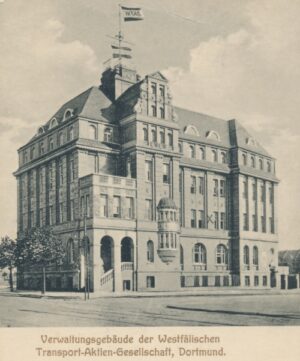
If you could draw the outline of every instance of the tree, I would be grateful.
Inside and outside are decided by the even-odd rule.
[[[12,239],[7,236],[1,238],[0,245],[0,269],[8,267],[9,271],[9,280],[10,290],[12,291],[14,290],[13,279],[13,269],[16,265],[16,244],[15,240]]]
[[[45,294],[46,290],[46,268],[49,267],[59,266],[62,262],[65,256],[65,248],[60,238],[54,233],[52,227],[46,227],[34,228],[29,230],[23,234],[18,241],[18,247],[17,252],[18,264],[26,267],[31,266],[41,268],[43,276],[42,287],[42,294]]]

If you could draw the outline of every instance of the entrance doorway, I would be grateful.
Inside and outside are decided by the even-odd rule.
[[[131,284],[130,280],[123,280],[123,291],[130,291],[131,289]]]
[[[100,255],[102,262],[103,274],[113,268],[113,240],[110,236],[106,236],[102,238],[100,248]]]

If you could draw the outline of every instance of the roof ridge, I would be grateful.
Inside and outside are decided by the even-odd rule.
[[[204,116],[205,116],[226,122],[230,121],[222,118],[221,118],[205,113],[200,112],[198,111],[192,110],[178,106],[174,105],[174,109],[175,108],[186,111],[196,114],[198,114]]]

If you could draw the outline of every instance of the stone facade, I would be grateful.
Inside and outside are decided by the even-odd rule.
[[[279,287],[277,256],[278,237],[277,230],[277,194],[278,180],[275,174],[275,161],[247,131],[235,120],[227,121],[173,106],[167,79],[159,72],[146,76],[142,81],[134,70],[118,65],[104,71],[100,88],[93,87],[63,105],[29,142],[19,149],[19,167],[15,174],[18,185],[18,234],[28,228],[51,224],[66,245],[68,257],[60,270],[49,270],[47,274],[48,286],[53,289],[84,289],[88,276],[92,291],[169,291],[214,286]],[[42,277],[38,270],[26,270],[19,278],[19,288],[35,288]],[[88,257],[83,253],[82,240],[89,238],[90,247]]]

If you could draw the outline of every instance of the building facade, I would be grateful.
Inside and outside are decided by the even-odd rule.
[[[67,250],[67,257],[64,265],[57,269],[48,270],[47,277],[48,289],[84,289],[88,278],[92,291],[169,291],[214,286],[277,287],[279,282],[278,268],[277,199],[278,180],[275,174],[275,159],[234,119],[227,121],[173,106],[167,79],[159,72],[140,78],[134,69],[118,64],[104,70],[99,87],[92,87],[63,105],[47,123],[39,128],[37,134],[26,144],[19,149],[19,167],[15,174],[18,185],[18,234],[29,228],[50,225],[60,236]],[[19,277],[19,288],[36,288],[42,278],[38,270],[25,270]],[[82,244],[82,239],[89,240],[89,251],[86,257]]]

